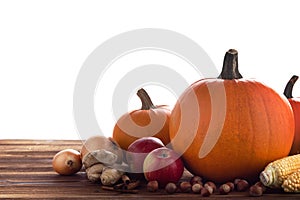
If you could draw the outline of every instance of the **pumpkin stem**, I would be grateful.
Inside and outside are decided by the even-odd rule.
[[[238,79],[243,78],[241,74],[239,73],[238,68],[238,54],[237,50],[233,49],[231,49],[227,51],[224,58],[222,71],[218,78],[221,79],[228,79],[226,80]]]
[[[284,90],[284,95],[288,98],[293,98],[292,94],[293,88],[293,87],[295,83],[298,79],[299,77],[295,75],[294,74],[288,82]]]
[[[156,108],[153,104],[151,99],[146,91],[142,88],[137,91],[137,95],[140,99],[142,103],[142,105],[141,110],[145,110],[154,109]]]

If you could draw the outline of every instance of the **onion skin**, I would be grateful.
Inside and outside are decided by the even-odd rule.
[[[71,175],[77,173],[82,167],[82,165],[81,156],[79,152],[73,149],[66,149],[59,152],[53,157],[52,164],[54,171],[61,175]]]

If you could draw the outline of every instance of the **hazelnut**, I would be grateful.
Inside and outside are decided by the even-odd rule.
[[[242,180],[238,178],[237,178],[233,180],[235,181],[234,182],[233,181],[234,185],[237,185],[238,181]]]
[[[150,181],[149,183],[148,181],[147,187],[147,191],[152,192],[156,192],[157,191],[159,186],[158,187],[158,182],[156,181]]]
[[[209,186],[213,189],[212,190],[211,194],[216,191],[217,187],[216,187],[215,183],[214,183],[210,181],[209,181],[205,183],[204,186],[205,187]]]
[[[191,190],[192,186],[190,182],[184,181],[185,182],[181,182],[179,186],[180,187],[180,191],[186,193],[191,192]]]
[[[230,191],[234,191],[235,186],[233,182],[227,182],[226,184],[230,187]]]
[[[213,187],[209,186],[210,185],[207,185],[203,187],[205,188],[210,192],[208,193],[213,194],[214,190]]]
[[[267,186],[263,185],[263,183],[259,181],[255,183],[255,185],[261,187],[264,193],[267,189],[266,187]]]
[[[241,192],[242,191],[246,191],[249,187],[249,183],[245,180],[239,180],[237,183],[236,187],[238,192],[239,190]]]
[[[198,183],[194,183],[196,184],[192,185],[192,192],[195,193],[200,193],[202,188],[204,187],[200,184]]]
[[[263,188],[257,185],[254,185],[250,187],[249,191],[249,195],[254,197],[258,197],[263,195]]]
[[[219,188],[219,193],[223,195],[224,195],[228,194],[231,190],[230,186],[227,184],[222,184]]]
[[[177,188],[177,187],[175,183],[169,183],[165,186],[165,190],[168,194],[172,194],[176,192]]]
[[[202,178],[199,176],[193,176],[190,181],[191,184],[193,185],[197,183],[203,185]]]
[[[211,194],[209,190],[206,188],[204,186],[201,190],[200,194],[202,195],[200,196],[207,197],[211,195]],[[209,185],[209,187],[210,187],[210,186]]]

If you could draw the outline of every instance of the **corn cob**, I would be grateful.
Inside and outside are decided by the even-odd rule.
[[[274,161],[267,165],[265,169],[261,172],[260,177],[261,182],[266,186],[273,188],[280,188],[284,181],[291,174],[299,170],[300,168],[300,153],[296,155],[290,156]]]
[[[282,189],[283,188],[285,192],[289,192],[300,193],[300,168],[299,171],[295,172],[287,177],[287,179],[285,179],[282,185]]]

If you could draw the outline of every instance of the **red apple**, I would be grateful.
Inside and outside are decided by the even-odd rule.
[[[145,157],[153,150],[164,146],[164,145],[160,139],[153,137],[143,137],[136,140],[132,143],[129,146],[126,155],[127,162],[129,166],[131,171],[129,172],[134,173],[140,173],[143,178],[143,165]]]
[[[182,176],[184,170],[184,166],[183,162],[178,154],[174,151],[170,149],[165,147],[161,147],[150,152],[147,156],[144,161],[143,167],[144,173],[145,178],[149,181],[154,181],[154,180],[158,181],[160,187],[162,188],[166,186],[166,184],[172,182],[176,184]]]

